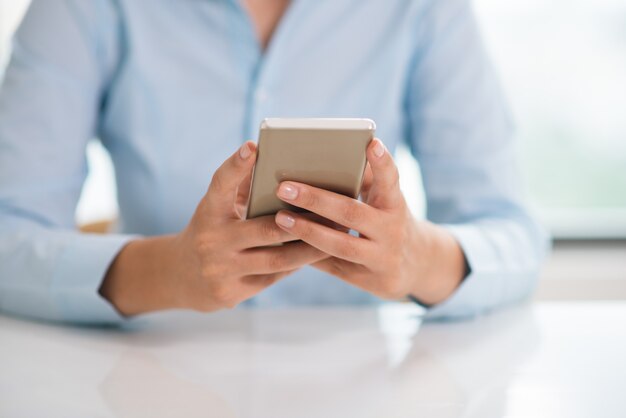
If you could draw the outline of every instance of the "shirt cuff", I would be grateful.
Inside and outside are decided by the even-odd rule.
[[[66,247],[53,273],[51,284],[51,296],[62,321],[78,323],[103,324],[112,324],[122,322],[124,318],[109,302],[100,295],[99,289],[110,265],[121,249],[137,236],[119,235],[77,234],[76,238]]]
[[[493,249],[479,226],[467,224],[468,225],[440,225],[451,233],[459,243],[465,255],[469,269],[469,273],[450,297],[444,301],[427,309],[426,317],[433,319],[447,318],[451,319],[474,316],[487,310],[497,304],[496,289],[501,285],[502,275],[502,269],[492,255]]]

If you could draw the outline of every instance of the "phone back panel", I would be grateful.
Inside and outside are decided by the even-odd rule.
[[[257,160],[252,181],[247,216],[249,218],[273,214],[282,209],[301,211],[301,209],[289,205],[276,197],[276,191],[280,182],[288,180],[296,181],[332,191],[354,198],[358,198],[366,164],[366,148],[374,136],[374,128],[366,129],[308,129],[274,128],[263,127],[260,131]]]

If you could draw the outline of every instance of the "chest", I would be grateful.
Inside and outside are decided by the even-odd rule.
[[[249,17],[255,30],[261,49],[265,50],[273,34],[281,19],[291,2],[291,0],[243,0],[242,5]]]
[[[381,1],[334,0],[330,1],[293,0],[273,30],[265,29],[271,40],[264,51],[259,41],[260,34],[243,8],[234,6],[235,1],[155,1],[151,8],[131,0],[120,2],[125,16],[124,48],[127,52],[108,92],[107,107],[102,114],[101,135],[113,157],[118,177],[124,179],[119,191],[121,207],[159,206],[158,219],[136,220],[152,225],[165,225],[165,231],[179,229],[189,217],[216,169],[243,141],[256,138],[260,122],[267,117],[369,117],[377,121],[378,135],[391,148],[403,138],[405,85],[414,42],[409,19],[414,2],[397,0]],[[153,193],[140,194],[137,190],[159,190],[157,203]]]

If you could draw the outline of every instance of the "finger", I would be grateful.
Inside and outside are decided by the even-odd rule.
[[[252,219],[238,221],[233,223],[228,226],[227,234],[228,238],[225,239],[224,245],[230,247],[240,250],[272,245],[297,240],[293,235],[276,225],[273,215],[269,215]]]
[[[364,264],[369,259],[371,259],[372,249],[374,244],[370,241],[365,239],[356,237],[316,223],[292,212],[284,211],[279,211],[276,216],[276,223],[284,229],[288,231],[296,237],[327,254],[355,263]]]
[[[366,291],[371,291],[372,289],[370,276],[366,267],[362,265],[357,264],[335,257],[330,257],[312,264],[310,265],[319,270],[339,278],[352,285]]]
[[[237,216],[235,209],[235,204],[238,187],[250,173],[255,162],[256,148],[255,144],[251,141],[247,141],[216,170],[212,178],[206,197],[210,209],[225,215],[232,216]]]
[[[252,289],[255,294],[262,290],[270,286],[275,283],[282,278],[286,277],[301,269],[298,268],[290,270],[281,272],[267,274],[253,275],[248,275],[241,278],[241,282]]]
[[[236,206],[238,214],[241,219],[245,219],[248,201],[250,190],[252,175],[252,170],[250,170],[244,179],[239,185],[237,189]]]
[[[364,173],[363,184],[362,182],[361,191],[361,197],[362,201],[367,202],[368,200],[369,191],[370,191],[373,181],[373,176],[371,168],[371,167],[368,162],[367,164]]]
[[[245,276],[240,279],[242,284],[240,296],[242,300],[246,300],[256,295],[260,292],[284,278],[298,271],[300,269],[293,269],[291,270],[282,272],[259,275],[251,275]]]
[[[242,253],[241,263],[241,267],[240,271],[244,274],[269,274],[296,269],[321,260],[328,257],[328,255],[304,242],[294,242],[278,247],[249,249]]]
[[[333,221],[311,212],[304,212],[300,214],[300,215],[315,222],[334,229],[344,232],[349,232],[350,229]]]
[[[370,143],[367,149],[367,158],[372,170],[373,177],[372,184],[369,191],[368,204],[376,208],[383,209],[392,209],[400,205],[403,200],[403,196],[400,190],[399,183],[399,175],[398,170],[389,152],[380,140],[375,137]]]
[[[231,224],[227,233],[228,238],[224,240],[224,245],[231,247],[237,250],[241,250],[272,245],[295,241],[299,239],[277,225],[274,216],[270,215],[242,221]],[[335,229],[347,232],[345,228],[333,222],[313,213],[307,213],[302,215],[314,221]]]
[[[353,263],[336,257],[330,257],[319,261],[310,265],[313,267],[324,272],[342,279],[348,281],[349,278],[354,276],[355,269],[365,269],[362,265]]]
[[[366,235],[370,235],[376,229],[377,211],[361,201],[336,193],[304,184],[288,181],[280,184],[276,195],[282,200],[290,204],[310,211],[339,224],[360,232]]]

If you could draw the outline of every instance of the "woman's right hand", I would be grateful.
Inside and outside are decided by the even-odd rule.
[[[248,141],[215,172],[207,193],[200,202],[188,226],[180,234],[134,240],[122,249],[112,264],[99,291],[107,299],[124,315],[130,315],[171,308],[185,308],[208,312],[233,307],[258,293],[278,280],[306,265],[325,259],[328,255],[302,241],[292,242],[295,238],[277,226],[273,216],[244,220],[236,203],[247,193],[238,190],[247,186],[256,158],[256,145]],[[279,243],[287,243],[281,246],[270,246]]]

